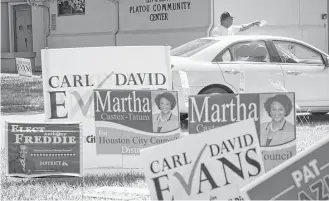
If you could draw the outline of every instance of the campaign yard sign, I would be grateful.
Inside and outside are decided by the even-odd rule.
[[[96,150],[97,154],[135,154],[139,155],[141,148],[163,143],[180,138],[180,126],[179,111],[177,102],[179,94],[175,91],[139,90],[122,90],[94,89],[94,103],[96,135]]]
[[[227,125],[236,122],[251,118],[254,119],[257,132],[259,139],[266,172],[272,169],[284,161],[296,155],[297,150],[296,146],[295,105],[295,98],[294,93],[252,93],[248,94],[224,94],[202,95],[189,96],[189,133],[192,134],[202,133],[208,130]]]
[[[79,177],[83,175],[83,169],[82,144],[81,140],[82,136],[81,123],[30,123],[6,122],[6,133],[5,137],[6,149],[8,151],[7,176],[30,177],[59,176],[75,176]]]
[[[130,89],[134,90],[139,89],[171,89],[172,85],[170,69],[170,46],[112,46],[110,47],[90,47],[76,48],[44,49],[41,51],[43,72],[43,81],[45,112],[45,121],[50,122],[82,121],[84,126],[83,134],[85,145],[84,163],[85,170],[95,170],[100,168],[123,167],[122,159],[126,157],[129,162],[129,156],[123,156],[119,154],[106,155],[96,154],[93,89]]]
[[[262,176],[253,181],[251,184],[247,185],[241,189],[241,192],[246,195],[248,199],[253,200],[329,200],[329,159],[328,155],[329,151],[329,137],[326,137],[315,144],[297,155],[273,169],[265,175]]]
[[[178,140],[142,149],[141,154],[146,180],[150,191],[150,200],[234,200],[242,198],[239,192],[239,188],[249,183],[256,178],[265,173],[257,134],[253,120],[250,119],[229,125],[205,131],[204,135],[190,135]]]
[[[20,76],[20,77],[30,80],[32,80],[32,69],[31,60],[29,59],[23,58],[19,58],[17,57],[15,58],[17,71]]]

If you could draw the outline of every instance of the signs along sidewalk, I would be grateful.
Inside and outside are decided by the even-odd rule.
[[[293,156],[296,155],[296,151],[295,100],[294,93],[260,93],[255,94],[223,94],[201,95],[189,96],[189,134],[202,134],[208,130],[227,125],[237,122],[252,118],[254,121],[259,139],[266,172],[267,172],[284,161]],[[276,127],[272,125],[279,125]]]
[[[129,89],[133,90],[142,89],[171,89],[172,85],[170,69],[170,46],[112,46],[110,47],[94,47],[76,48],[42,49],[43,85],[45,109],[45,121],[52,122],[83,121],[83,135],[85,144],[84,161],[85,170],[93,170],[101,168],[124,167],[123,160],[132,162],[124,166],[128,168],[138,168],[134,162],[130,155],[114,154],[96,154],[95,131],[94,102],[93,89]]]
[[[82,149],[83,143],[81,142],[82,136],[82,125],[79,123],[69,122],[71,123],[29,123],[7,122],[6,123],[5,131],[6,130],[5,140],[7,153],[7,176],[32,177],[57,176],[83,176],[83,153]]]
[[[255,180],[250,184],[241,189],[242,193],[247,195],[250,200],[329,200],[329,137],[325,137],[311,147],[305,150],[294,157],[283,163],[269,172]]]
[[[141,158],[143,165],[146,179],[152,200],[192,200],[190,199],[204,200],[219,199],[217,200],[232,199],[234,200],[239,198],[239,188],[265,173],[258,139],[253,118],[229,125],[209,130],[202,135],[190,135],[181,139],[150,147],[141,150]]]

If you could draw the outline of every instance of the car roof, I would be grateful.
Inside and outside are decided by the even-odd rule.
[[[279,36],[265,35],[233,35],[231,36],[224,36],[206,37],[201,38],[204,39],[221,40],[237,41],[248,40],[284,40],[295,41],[302,42],[298,40],[293,38]]]
[[[218,53],[218,51],[222,48],[217,48],[220,47],[224,48],[233,43],[240,42],[256,40],[277,40],[293,42],[299,43],[312,48],[317,51],[325,55],[329,55],[328,54],[317,48],[309,44],[297,39],[286,37],[281,36],[263,35],[234,35],[230,36],[224,36],[206,37],[198,38],[201,39],[211,40],[218,41],[222,41],[215,46],[211,46],[204,49],[189,57],[190,59],[194,60],[209,61],[213,59]]]

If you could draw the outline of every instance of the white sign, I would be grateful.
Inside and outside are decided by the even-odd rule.
[[[188,107],[188,98],[190,93],[190,89],[188,80],[187,73],[185,71],[181,71],[180,69],[179,73],[182,87],[184,96],[185,107]]]
[[[115,47],[99,47],[77,48],[51,49],[46,49],[42,50],[43,83],[46,121],[71,121],[75,120],[84,122],[83,134],[85,142],[84,161],[84,169],[100,168],[123,167],[123,157],[121,154],[113,155],[97,155],[96,152],[94,114],[93,89],[171,89],[170,62],[170,46],[117,46]]]
[[[203,132],[202,134],[190,135],[179,140],[172,141],[164,144],[146,148],[141,150],[141,159],[143,163],[145,175],[150,193],[150,198],[153,200],[219,200],[231,199],[235,200],[240,198],[239,188],[265,173],[258,138],[253,118],[243,121]]]
[[[20,76],[30,79],[32,79],[32,68],[31,61],[30,59],[22,58],[15,58],[16,62],[16,65],[18,73]]]

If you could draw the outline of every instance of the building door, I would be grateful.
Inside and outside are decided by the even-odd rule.
[[[14,6],[14,10],[15,30],[15,51],[18,52],[32,52],[33,50],[33,45],[32,24],[32,20],[31,7],[27,4],[20,4],[22,5],[18,5]]]

